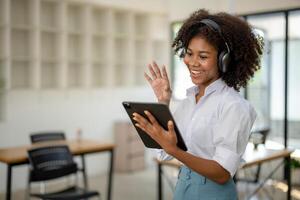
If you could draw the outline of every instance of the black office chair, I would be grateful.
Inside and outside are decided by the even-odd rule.
[[[62,140],[66,140],[66,137],[64,132],[56,131],[47,131],[43,132],[37,132],[33,133],[30,135],[31,143],[43,142],[50,141]],[[84,186],[86,190],[88,188],[88,184],[87,175],[85,169],[85,160],[84,155],[81,155],[81,163],[82,167],[78,169],[83,172]]]
[[[65,134],[64,132],[40,132],[38,133],[33,133],[30,135],[31,143],[43,142],[48,141],[60,140],[64,140],[66,139]]]
[[[31,193],[31,183],[52,180],[71,175],[77,175],[78,170],[77,165],[74,161],[69,149],[67,145],[62,145],[58,146],[53,146],[41,147],[29,150],[28,151],[28,155],[30,163],[29,186],[29,196],[36,197],[41,199],[54,200],[73,200],[86,199],[94,197],[100,198],[100,194],[96,191],[89,191],[83,188],[78,187],[77,184],[75,184],[64,189],[59,191],[48,193]]]

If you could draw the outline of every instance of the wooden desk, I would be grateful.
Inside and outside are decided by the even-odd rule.
[[[70,150],[73,155],[78,155],[83,156],[87,154],[105,152],[110,152],[110,162],[108,180],[107,199],[109,200],[111,199],[112,183],[113,166],[114,144],[97,142],[98,141],[90,140],[83,139],[78,141],[72,140],[49,142],[38,143],[31,145],[15,147],[5,148],[0,148],[0,162],[7,164],[7,181],[6,196],[6,200],[11,200],[12,171],[12,167],[19,165],[28,164],[27,150],[33,148],[41,146],[54,145],[65,144],[69,146]],[[84,161],[82,165],[85,165]],[[85,168],[85,166],[82,167]]]
[[[255,150],[251,145],[248,145],[244,155],[244,158],[246,162],[240,167],[240,169],[244,169],[253,166],[261,164],[279,159],[287,159],[287,160],[289,166],[290,160],[290,156],[293,151],[293,150],[284,149],[280,150],[267,149],[262,147],[262,146]],[[156,159],[154,160],[156,161],[158,168],[158,200],[162,200],[162,190],[163,192],[162,177],[163,172],[162,170],[162,166],[168,166],[175,167],[179,168],[182,164],[178,161],[174,159],[175,160],[167,161],[160,161]],[[287,179],[288,190],[287,193],[287,199],[290,200],[291,198],[291,175],[290,168],[288,168]],[[278,168],[279,167],[275,167],[277,168],[270,172],[271,176]],[[261,185],[254,191],[256,192],[263,186]],[[270,178],[270,175],[266,177]]]

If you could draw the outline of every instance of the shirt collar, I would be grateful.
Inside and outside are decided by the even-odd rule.
[[[217,80],[213,82],[205,88],[204,96],[205,96],[217,90],[219,90],[223,88],[226,84],[226,83],[220,78],[218,79]],[[190,95],[195,96],[199,91],[199,90],[198,86],[193,86],[191,87],[186,90],[186,95],[188,96],[192,96]]]

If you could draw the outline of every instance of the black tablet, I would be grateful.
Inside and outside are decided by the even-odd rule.
[[[149,118],[145,115],[144,111],[147,110],[153,115],[161,126],[166,130],[168,130],[167,124],[169,120],[172,120],[174,124],[174,128],[177,136],[177,146],[181,149],[187,152],[187,148],[176,124],[169,109],[167,105],[163,104],[155,103],[133,102],[131,102],[127,101],[122,103],[127,113],[128,113],[129,117],[137,131],[145,146],[149,148],[163,149],[162,148],[162,147],[146,133],[142,130],[134,125],[136,123],[133,119],[133,115],[131,115],[135,112],[145,117],[145,118]]]

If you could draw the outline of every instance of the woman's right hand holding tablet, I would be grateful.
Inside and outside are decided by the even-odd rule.
[[[163,103],[164,104],[169,105],[172,94],[172,89],[171,91],[169,79],[167,74],[165,66],[161,67],[163,68],[161,70],[155,62],[152,62],[154,63],[148,65],[148,66],[151,76],[149,76],[145,71],[144,75],[147,80],[150,84],[157,98],[159,103]]]

